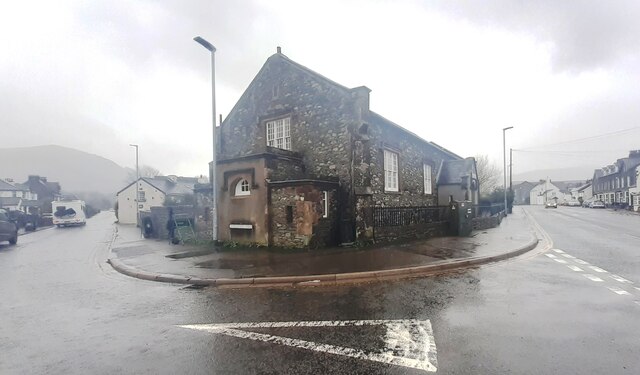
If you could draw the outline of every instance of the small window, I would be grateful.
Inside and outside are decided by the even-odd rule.
[[[327,218],[328,216],[328,193],[327,191],[323,191],[322,193],[321,208],[322,212],[322,216],[323,218]]]
[[[432,170],[431,165],[425,164],[423,164],[424,182],[424,193],[427,194],[432,194]]]
[[[286,220],[288,224],[289,224],[293,223],[293,206],[286,206]]]
[[[249,183],[246,179],[242,179],[236,184],[235,189],[235,196],[245,196],[250,195],[250,187]]]
[[[385,183],[385,191],[398,192],[398,154],[384,149],[384,161]]]
[[[290,123],[290,117],[280,119],[271,121],[266,123],[267,136],[267,145],[269,146],[287,150],[291,150]]]
[[[139,191],[138,194],[138,201],[141,202],[145,202],[146,200],[145,195],[145,191]]]

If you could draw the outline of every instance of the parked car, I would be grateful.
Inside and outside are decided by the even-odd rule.
[[[557,203],[553,201],[552,201],[545,203],[545,208],[557,208]]]
[[[580,202],[577,200],[572,200],[567,203],[567,206],[574,207],[578,207],[580,206]]]
[[[604,202],[598,200],[596,201],[591,202],[590,207],[591,208],[605,208],[605,206]]]
[[[18,235],[18,230],[17,226],[14,221],[11,220],[6,210],[0,208],[0,242],[4,241],[8,241],[9,243],[13,245],[17,243]]]

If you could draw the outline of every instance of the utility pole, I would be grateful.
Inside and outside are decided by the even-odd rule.
[[[513,126],[510,127],[502,128],[503,132],[503,170],[504,178],[503,182],[504,198],[504,208],[505,216],[507,213],[507,185],[506,187],[507,178],[506,173],[507,175],[506,166],[506,145],[505,134],[507,130],[512,129],[513,129]]]
[[[212,195],[212,238],[215,243],[217,240],[217,207],[216,184],[217,156],[217,136],[216,132],[217,128],[216,123],[216,113],[215,90],[215,56],[216,48],[202,37],[198,36],[193,39],[211,53],[211,73],[212,95],[212,110],[213,134],[212,138],[213,144],[212,174],[211,173]]]
[[[513,184],[512,177],[512,165],[513,167],[512,158],[512,153],[513,149],[511,148],[510,147],[510,151],[509,168],[509,192],[512,193],[512,182]]]
[[[135,147],[136,153],[136,174],[135,191],[136,197],[135,195],[136,211],[136,226],[140,226],[139,213],[139,187],[138,187],[140,175],[139,177],[139,157],[138,151],[139,149],[139,145],[135,144],[130,144],[130,146]]]

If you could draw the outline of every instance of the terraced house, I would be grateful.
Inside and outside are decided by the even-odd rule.
[[[637,182],[640,174],[640,150],[632,150],[626,158],[618,159],[614,164],[595,170],[592,185],[593,191],[593,195],[609,206],[631,206],[636,210],[640,209],[640,193]]]
[[[438,176],[446,173],[450,195],[457,199],[477,197],[477,179],[474,160],[470,157],[466,163],[446,163],[464,159],[443,147],[425,140],[370,110],[369,105],[370,88],[364,87],[347,88],[289,59],[278,50],[266,62],[218,129],[218,160],[216,169],[218,185],[218,235],[221,240],[258,243],[264,245],[300,247],[315,247],[373,239],[376,227],[375,210],[384,207],[416,207],[415,215],[423,217],[439,214],[427,210],[438,205]]]

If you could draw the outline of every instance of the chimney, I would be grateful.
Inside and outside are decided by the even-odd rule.
[[[360,108],[360,114],[363,115],[368,114],[369,110],[369,99],[371,90],[365,86],[360,86],[352,89],[351,88],[352,94],[356,101],[356,105]]]
[[[281,47],[279,46],[277,46],[277,54],[282,54]]]

